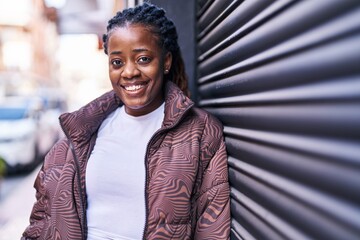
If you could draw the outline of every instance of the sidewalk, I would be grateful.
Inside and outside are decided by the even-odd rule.
[[[33,205],[36,200],[35,195],[35,190],[33,186],[36,176],[40,168],[36,168],[33,172],[24,179],[22,181],[17,188],[13,190],[0,206],[0,240],[20,240],[22,233],[29,224],[29,219],[30,215]]]

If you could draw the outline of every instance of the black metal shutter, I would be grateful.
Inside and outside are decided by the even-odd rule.
[[[215,0],[210,1],[198,0],[197,18],[198,36],[198,105],[213,113],[223,122],[229,157],[229,172],[231,188],[232,239],[360,239],[360,0],[314,0],[292,1],[249,0],[243,1]]]

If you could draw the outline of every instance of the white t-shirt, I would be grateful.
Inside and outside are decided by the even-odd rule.
[[[141,239],[143,234],[145,223],[145,157],[147,145],[150,139],[153,135],[161,126],[164,116],[164,103],[159,108],[146,115],[135,117],[127,114],[124,107],[120,107],[104,120],[99,129],[97,140],[88,162],[86,172],[86,185],[88,201],[87,215],[88,233],[88,240],[113,239]]]

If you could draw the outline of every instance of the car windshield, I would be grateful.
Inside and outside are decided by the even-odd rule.
[[[0,120],[12,120],[21,119],[25,117],[26,115],[26,108],[19,108],[21,107],[15,108],[6,108],[0,107]]]

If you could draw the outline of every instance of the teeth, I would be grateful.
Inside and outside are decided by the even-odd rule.
[[[125,86],[125,89],[128,91],[135,91],[141,88],[143,86],[141,85],[134,85],[130,86]]]

